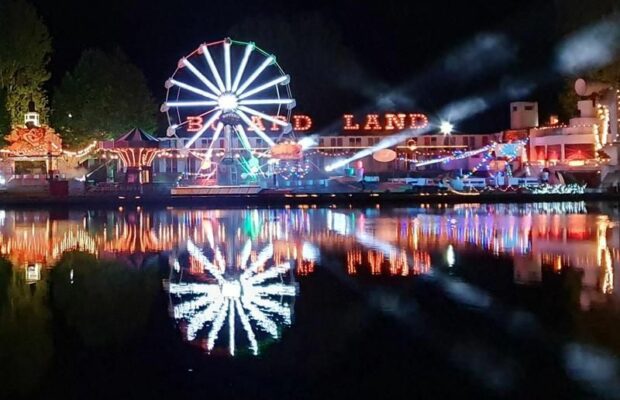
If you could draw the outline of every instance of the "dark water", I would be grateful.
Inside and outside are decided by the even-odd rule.
[[[470,205],[403,209],[163,210],[120,209],[116,211],[0,210],[0,398],[250,398],[254,399],[359,398],[620,398],[620,304],[617,273],[620,262],[620,216],[612,204],[552,203],[513,205]]]

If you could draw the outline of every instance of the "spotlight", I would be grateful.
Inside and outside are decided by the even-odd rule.
[[[442,121],[439,128],[440,128],[440,132],[445,135],[448,135],[452,133],[454,126],[453,124],[447,121]]]

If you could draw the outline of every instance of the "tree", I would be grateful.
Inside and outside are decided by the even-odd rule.
[[[153,131],[156,127],[157,106],[149,90],[143,73],[118,49],[111,53],[96,49],[84,51],[74,70],[66,74],[53,96],[52,122],[61,133],[64,143],[73,147],[81,146],[94,140],[110,139],[132,128],[137,127]]]
[[[51,39],[47,28],[33,6],[23,0],[8,0],[0,2],[0,90],[4,90],[5,94],[3,101],[0,106],[8,112],[12,125],[23,124],[23,114],[28,111],[28,104],[32,100],[41,116],[42,122],[46,122],[48,107],[47,97],[43,89],[43,84],[49,79],[50,75],[46,69],[52,50]]]
[[[294,16],[253,16],[240,22],[229,30],[231,37],[238,40],[254,42],[260,47],[276,55],[278,62],[291,77],[291,88],[297,103],[298,112],[305,112],[324,120],[338,117],[342,109],[350,109],[363,100],[361,95],[355,90],[363,80],[361,68],[352,53],[344,44],[337,29],[326,21],[324,16],[313,13]]]
[[[9,132],[11,128],[11,119],[7,109],[6,108],[6,90],[0,88],[0,137],[4,134]]]

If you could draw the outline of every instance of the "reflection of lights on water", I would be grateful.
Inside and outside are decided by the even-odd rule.
[[[344,213],[333,212],[330,210],[328,210],[327,221],[327,228],[334,231],[339,234],[344,235],[348,235],[347,222],[347,217]]]
[[[320,257],[320,253],[319,249],[315,246],[308,242],[304,242],[302,248],[302,258],[309,261],[315,262],[319,261]]]
[[[257,255],[255,260],[250,263],[251,241],[247,241],[241,253],[240,262],[235,272],[231,274],[225,273],[226,260],[221,260],[222,254],[214,256],[215,264],[208,259],[190,240],[187,244],[188,251],[216,281],[215,283],[170,283],[168,291],[178,303],[173,307],[174,319],[187,321],[186,338],[190,341],[195,340],[203,329],[208,328],[206,345],[208,351],[213,350],[226,321],[228,322],[228,352],[234,356],[237,346],[235,329],[237,321],[241,323],[249,348],[254,355],[258,354],[258,333],[263,332],[275,339],[279,338],[279,324],[287,326],[291,324],[292,314],[292,305],[283,299],[293,299],[297,294],[297,286],[283,282],[284,274],[290,270],[290,261],[268,267],[266,262],[273,257],[273,245],[268,245]]]
[[[448,245],[446,252],[446,261],[449,267],[450,267],[454,266],[455,262],[455,254],[453,246],[451,245],[452,244]]]

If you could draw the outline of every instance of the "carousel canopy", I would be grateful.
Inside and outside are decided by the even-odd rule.
[[[104,148],[159,148],[159,139],[139,128],[135,128],[112,141],[106,141],[103,145]]]

